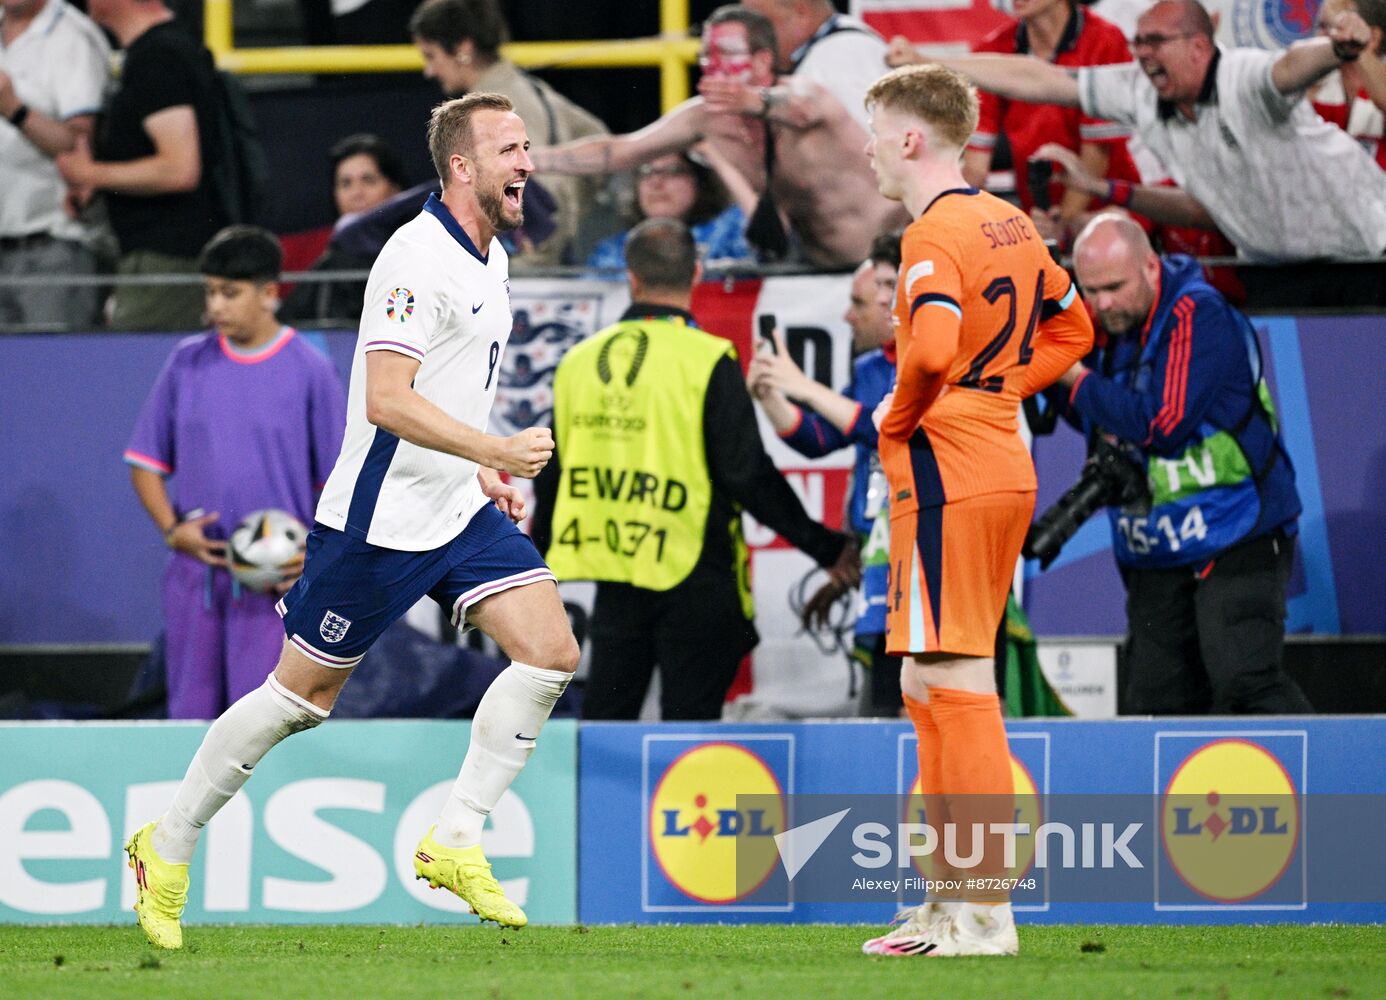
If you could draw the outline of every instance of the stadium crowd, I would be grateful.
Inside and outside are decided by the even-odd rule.
[[[856,657],[874,672],[866,710],[899,712],[898,655],[918,650],[885,643],[890,515],[872,413],[892,399],[900,315],[912,320],[921,273],[900,270],[900,230],[929,211],[887,193],[875,160],[867,91],[893,67],[937,63],[973,81],[981,111],[959,154],[964,189],[994,189],[1018,205],[1013,236],[1076,257],[1076,282],[1097,322],[1098,349],[1045,397],[1083,432],[1097,462],[1105,445],[1138,473],[1172,467],[1221,434],[1239,450],[1217,482],[1241,497],[1216,523],[1191,522],[1198,493],[1149,496],[1133,542],[1130,499],[1109,495],[1132,628],[1133,712],[1308,711],[1279,662],[1299,503],[1273,411],[1262,403],[1254,339],[1240,307],[1386,306],[1386,0],[1324,0],[1314,35],[1278,52],[1220,44],[1215,19],[1195,0],[1158,0],[1140,15],[1131,38],[1079,0],[1015,0],[1014,15],[967,56],[938,57],[903,38],[886,39],[824,0],[749,0],[716,8],[702,24],[698,94],[636,131],[613,135],[601,117],[502,55],[510,34],[499,0],[423,0],[403,25],[445,98],[486,91],[505,95],[527,127],[533,171],[523,173],[523,225],[496,235],[514,265],[627,269],[625,233],[688,225],[705,267],[722,261],[854,272],[849,320],[859,357],[841,394],[804,375],[779,332],[743,379],[719,380],[707,423],[750,420],[753,399],[789,446],[810,457],[855,447],[849,541],[806,524],[791,495],[781,500],[800,546],[833,575],[803,613],[812,628],[863,579]],[[363,283],[301,284],[274,316],[281,260],[245,222],[267,223],[255,147],[273,140],[246,127],[243,96],[163,0],[89,0],[85,15],[67,0],[3,0],[0,34],[0,327],[29,330],[198,330],[207,312],[217,333],[198,348],[229,373],[293,335],[281,322],[360,319]],[[226,501],[216,522],[179,470],[173,380],[197,361],[184,347],[161,376],[128,453],[141,499],[174,555],[167,590],[170,671],[218,612],[257,599],[248,648],[277,648],[281,630],[269,600],[242,595],[224,574],[224,540],[243,514],[268,502]],[[296,239],[288,267],[369,268],[394,232],[437,201],[438,179],[409,178],[371,123],[334,108],[342,132],[327,159],[337,221],[314,242]],[[293,462],[292,508],[306,522],[340,434],[320,422],[343,406],[334,378],[299,373],[307,382],[290,390],[318,423]],[[747,470],[766,471],[764,452],[736,456],[708,430],[707,493],[729,510],[765,505]],[[197,666],[219,690],[189,693],[185,674],[170,674],[175,714],[208,718],[260,681],[219,663]],[[682,719],[715,716],[739,658],[756,643],[751,617],[733,586],[716,597],[740,616],[710,694],[672,712]],[[103,307],[90,284],[69,293],[25,286],[26,275],[204,276],[209,284],[118,282]],[[226,282],[247,282],[266,305],[233,337],[217,298]],[[687,297],[653,301],[668,326],[697,325]],[[1036,297],[1030,331],[1061,313],[1058,284]],[[237,237],[261,248],[255,266],[228,265],[225,246]],[[630,589],[631,581],[569,560],[568,573]],[[604,717],[630,717],[640,701],[603,692]],[[727,584],[744,549],[738,534],[715,561]],[[648,650],[637,668],[598,667],[594,676],[649,680]],[[1174,517],[1172,546],[1158,553],[1161,512]],[[1200,266],[1193,256],[1235,256],[1245,267]],[[682,581],[661,577],[636,589],[672,592]],[[112,44],[124,57],[119,76],[107,75]],[[1007,628],[1001,615],[994,648],[1004,661]],[[1256,621],[1241,633],[1225,627],[1239,613]],[[224,488],[233,467],[203,470]]]
[[[976,186],[1007,186],[1041,231],[1064,251],[1093,212],[1116,206],[1133,214],[1159,250],[1294,266],[1244,268],[1218,286],[1251,306],[1381,304],[1380,257],[1386,225],[1386,144],[1382,140],[1386,87],[1386,5],[1380,0],[1327,0],[1317,13],[1317,35],[1278,53],[1218,45],[1214,20],[1198,4],[1156,3],[1138,19],[1133,37],[1077,0],[1018,0],[1011,18],[977,46],[978,56],[942,60],[970,75],[980,88],[983,115],[964,155],[965,178]],[[876,236],[904,218],[876,192],[865,158],[865,90],[886,68],[927,58],[902,36],[887,41],[825,0],[750,0],[717,8],[704,21],[698,95],[636,133],[610,137],[599,108],[585,109],[500,54],[511,33],[498,0],[425,0],[402,26],[424,58],[424,72],[447,96],[487,90],[508,95],[531,127],[537,173],[526,191],[526,225],[506,238],[518,264],[618,266],[624,212],[601,207],[633,200],[629,178],[671,177],[676,152],[703,186],[712,180],[718,212],[690,220],[709,227],[702,245],[711,258],[788,262],[839,270],[856,267]],[[66,0],[6,0],[0,68],[0,160],[19,185],[0,211],[0,277],[40,273],[193,274],[197,254],[211,235],[230,222],[268,222],[265,178],[256,177],[258,204],[249,204],[242,146],[268,143],[237,126],[238,100],[214,70],[210,54],[161,0],[91,0],[87,16]],[[8,326],[137,329],[193,329],[202,318],[198,286],[117,283],[102,312],[90,284],[61,297],[37,292],[16,280],[0,288],[0,321]],[[322,257],[322,267],[365,268],[393,229],[413,215],[436,182],[411,187],[395,166],[386,204],[340,208],[331,238],[287,232],[289,271]],[[300,293],[285,318],[354,319],[352,295]],[[346,114],[338,145],[372,126]],[[106,69],[112,42],[123,57],[118,78]],[[659,208],[655,212],[690,212],[678,198]],[[340,150],[323,151],[335,172]],[[1323,261],[1354,257],[1358,266]]]

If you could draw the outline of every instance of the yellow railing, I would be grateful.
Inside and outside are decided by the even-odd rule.
[[[699,42],[688,37],[689,23],[688,0],[660,0],[660,34],[657,38],[550,42],[512,42],[502,47],[502,54],[519,66],[533,68],[576,68],[655,67],[660,70],[662,107],[665,112],[689,97],[687,68],[698,58]],[[353,73],[422,71],[422,55],[411,45],[236,48],[233,41],[232,0],[204,0],[204,40],[221,68],[237,74]]]

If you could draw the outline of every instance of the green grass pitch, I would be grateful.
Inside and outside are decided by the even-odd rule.
[[[1015,959],[887,959],[862,957],[857,948],[871,928],[829,926],[536,927],[517,932],[472,926],[384,927],[373,926],[189,927],[182,952],[154,952],[133,927],[0,927],[0,998],[121,998],[188,997],[203,1000],[322,997],[376,1000],[391,997],[557,1000],[561,998],[768,997],[777,1000],[896,997],[935,1000],[1034,998],[1290,998],[1380,997],[1386,995],[1386,926],[1144,927],[1083,926],[1022,927],[1022,955]]]

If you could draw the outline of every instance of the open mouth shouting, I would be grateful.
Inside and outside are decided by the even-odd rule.
[[[1171,84],[1169,73],[1162,64],[1153,60],[1141,60],[1141,68],[1146,74],[1156,91],[1161,97],[1165,96]]]
[[[495,229],[502,232],[513,231],[523,224],[523,195],[528,177],[527,173],[512,178],[509,182],[499,187],[483,187],[477,192],[481,208]]]

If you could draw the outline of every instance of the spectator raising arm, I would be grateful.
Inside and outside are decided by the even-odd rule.
[[[932,61],[963,74],[976,86],[1009,99],[1031,103],[1076,106],[1080,103],[1076,74],[1069,70],[1030,56],[997,54],[950,58],[939,58]]]
[[[590,136],[554,146],[530,149],[530,157],[538,173],[581,175],[604,174],[629,171],[660,156],[685,150],[704,138],[704,112],[702,98],[693,98],[643,129],[621,136]]]
[[[1361,81],[1362,88],[1378,110],[1386,111],[1386,64],[1382,61],[1383,29],[1372,27],[1372,44],[1363,51],[1356,64]]]
[[[811,81],[790,77],[771,87],[755,87],[737,79],[707,76],[698,85],[708,114],[731,114],[760,118],[795,129],[807,129],[822,123],[835,98],[829,90]]]
[[[1079,96],[1076,75],[1069,70],[1030,56],[996,54],[952,58],[926,57],[900,36],[892,41],[888,59],[890,66],[898,66],[932,62],[962,73],[976,86],[1008,99],[1038,104],[1079,105]]]
[[[844,435],[850,433],[860,412],[859,404],[806,375],[789,355],[787,346],[780,331],[775,330],[776,352],[757,355],[752,361],[748,373],[748,386],[765,407],[767,415],[780,434],[793,430],[804,416],[789,400],[808,405]],[[834,444],[830,451],[844,446],[849,442],[844,438]]]
[[[1283,94],[1289,95],[1302,91],[1343,63],[1356,60],[1371,40],[1371,31],[1359,15],[1350,11],[1339,14],[1326,36],[1312,39],[1291,46],[1274,63],[1271,70],[1272,83]]]

